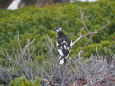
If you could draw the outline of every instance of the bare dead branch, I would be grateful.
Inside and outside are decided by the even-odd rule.
[[[81,16],[81,20],[83,25],[87,31],[88,33],[89,31],[85,23],[83,17],[84,19],[84,11],[83,13],[80,7],[79,9]]]
[[[93,35],[106,28],[110,23],[110,21],[108,19],[107,22],[108,20],[107,24],[103,26],[99,29],[94,31],[95,32],[90,32],[83,35],[82,35],[75,40],[72,44],[72,46],[76,43],[82,38],[89,35]]]
[[[21,56],[20,50],[17,50],[18,53],[14,53],[15,55],[16,56],[19,56],[19,59],[18,57],[15,59],[17,60],[13,59],[13,55],[8,53],[8,52],[2,53],[5,54],[5,55],[12,65],[7,68],[7,70],[4,70],[0,68],[0,74],[3,74],[4,71],[6,71],[10,74],[3,76],[2,76],[4,81],[7,78],[9,81],[7,83],[11,80],[13,79],[13,74],[10,70],[10,68],[14,68],[14,70],[18,70],[16,71],[15,71],[18,76],[26,76],[29,80],[34,81],[35,77],[38,76],[42,78],[43,80],[44,78],[46,79],[52,84],[60,86],[68,86],[74,83],[74,85],[79,86],[78,82],[79,82],[81,77],[84,76],[84,78],[87,82],[87,86],[90,86],[96,83],[100,82],[105,79],[107,79],[107,75],[110,76],[113,76],[111,75],[115,74],[115,71],[113,70],[115,66],[114,65],[115,59],[113,59],[109,65],[106,60],[107,59],[103,59],[107,56],[99,56],[97,49],[96,51],[98,55],[96,56],[91,56],[90,59],[87,59],[86,62],[84,62],[76,58],[74,59],[68,59],[67,64],[66,64],[63,66],[59,66],[57,63],[58,55],[57,58],[53,56],[53,58],[49,58],[47,62],[47,60],[43,61],[43,63],[40,63],[36,60],[32,60],[32,58],[30,58],[33,54],[32,53],[34,52],[34,48],[32,44],[27,47],[24,46],[24,49],[22,46],[22,50],[26,49],[24,54],[23,52],[23,60],[20,56]],[[47,49],[49,50],[51,44],[51,40],[48,41],[50,41],[47,47],[48,47]],[[19,70],[15,69],[18,65]],[[53,50],[50,53],[54,54]],[[29,57],[26,59],[24,59],[25,57]],[[28,44],[31,42],[29,41],[27,42],[30,42],[26,44]],[[28,55],[27,52],[27,51],[29,51]],[[112,57],[115,57],[115,56],[112,55]],[[79,56],[80,57],[81,57],[80,53]],[[80,81],[83,82],[83,80]],[[112,67],[110,66],[113,65]],[[110,83],[109,81],[108,84]],[[51,48],[53,49],[53,47]],[[112,77],[108,77],[110,78]],[[53,59],[54,58],[56,59]]]

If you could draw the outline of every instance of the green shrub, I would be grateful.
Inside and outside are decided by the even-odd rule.
[[[7,52],[12,56],[14,55],[13,59],[15,60],[15,59],[20,57],[18,52],[20,49],[18,41],[18,33],[19,35],[20,43],[23,49],[26,44],[27,44],[27,40],[30,39],[30,41],[34,39],[36,39],[35,40],[32,47],[30,47],[30,52],[32,52],[32,49],[34,45],[35,47],[35,52],[33,52],[31,57],[33,61],[31,64],[37,65],[33,62],[36,61],[40,63],[38,66],[41,66],[43,62],[45,64],[44,68],[47,72],[48,70],[52,66],[50,66],[52,62],[48,59],[52,56],[55,57],[54,59],[58,57],[58,54],[56,48],[55,49],[56,43],[56,32],[52,29],[56,27],[60,27],[64,28],[64,32],[74,41],[79,37],[81,28],[83,27],[83,25],[81,21],[80,16],[79,8],[81,8],[84,13],[84,20],[86,24],[86,25],[91,32],[97,30],[106,24],[108,22],[105,20],[110,19],[111,23],[107,28],[103,30],[98,33],[96,33],[85,48],[84,47],[87,41],[87,39],[83,38],[73,46],[72,50],[70,54],[72,58],[77,56],[79,51],[83,49],[84,48],[84,49],[83,56],[88,59],[91,54],[93,55],[97,54],[96,49],[97,48],[98,53],[101,55],[106,55],[115,54],[115,38],[114,40],[115,34],[115,9],[114,11],[115,5],[115,1],[113,0],[100,0],[102,1],[90,3],[86,2],[80,2],[61,4],[56,4],[51,6],[47,6],[42,8],[31,6],[15,10],[6,10],[0,9],[0,48],[3,52]],[[12,81],[11,82],[9,86],[40,86],[41,79],[40,78],[36,78],[36,80],[32,82],[23,77],[19,77],[21,78],[17,78]],[[15,64],[10,64],[6,58],[0,50],[0,65],[6,68],[7,69],[8,64],[13,65]],[[51,53],[49,47],[51,44],[48,39],[48,35],[51,39],[52,37],[53,49],[55,55],[51,55]],[[18,74],[16,72],[17,71],[21,69],[15,65],[15,68],[13,73],[14,75]],[[84,34],[88,32],[84,29],[81,34]],[[27,54],[23,56],[27,59],[28,55],[29,54]],[[49,64],[43,60],[48,60]],[[25,62],[27,67],[29,63]]]
[[[111,49],[112,44],[111,44],[115,39],[111,39],[114,37],[115,37],[115,14],[114,7],[115,9],[115,2],[114,0],[108,1],[110,0],[100,0],[102,1],[90,3],[86,2],[79,2],[63,4],[56,4],[51,6],[47,6],[42,8],[32,6],[28,7],[26,7],[16,10],[13,11],[9,10],[4,10],[0,9],[0,14],[1,12],[0,19],[0,47],[4,50],[6,50],[11,51],[12,47],[16,48],[18,45],[16,41],[17,40],[17,36],[18,32],[20,34],[20,38],[22,42],[23,43],[21,43],[23,47],[26,43],[28,38],[29,39],[31,40],[35,39],[35,43],[34,44],[36,48],[34,56],[36,57],[38,56],[37,53],[41,48],[45,48],[45,47],[40,45],[43,43],[48,40],[45,40],[46,36],[47,38],[47,34],[54,40],[54,44],[55,44],[56,34],[53,30],[54,27],[60,27],[64,28],[64,32],[68,35],[69,35],[72,40],[74,41],[79,35],[80,30],[83,26],[82,21],[81,23],[79,8],[81,8],[85,14],[84,15],[84,20],[90,32],[91,31],[97,30],[107,23],[105,19],[109,19],[111,22],[111,24],[105,29],[94,35],[93,39],[91,41],[89,46],[87,46],[87,48],[90,46],[100,45],[101,41],[106,41],[110,42],[110,46],[106,46]],[[76,56],[79,50],[82,49],[82,48],[86,42],[86,39],[81,39],[73,48],[71,54],[72,56]],[[90,54],[95,51],[89,50],[88,54],[90,55]],[[1,51],[0,53],[0,58],[3,58]],[[42,50],[46,53],[48,52],[44,49]],[[103,46],[102,45],[101,50],[103,50]]]
[[[37,77],[36,77],[35,81],[29,81],[24,77],[21,77],[17,78],[11,81],[9,85],[10,86],[41,86],[41,79]]]
[[[26,78],[22,77],[18,78],[17,78],[11,81],[12,82],[8,85],[11,86],[31,86],[31,82],[29,82]]]
[[[115,53],[115,47],[112,46],[115,46],[115,42],[103,41],[100,42],[102,43],[94,44],[89,44],[85,49],[84,56],[87,56],[85,57],[92,55],[90,54],[94,55],[98,53],[100,54],[98,55],[108,55],[106,54],[110,55],[111,53]],[[97,51],[96,53],[96,49],[97,47]]]

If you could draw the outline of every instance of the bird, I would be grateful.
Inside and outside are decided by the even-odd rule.
[[[60,28],[54,28],[54,29],[57,33],[58,37],[57,35],[57,41],[56,46],[57,44],[57,49],[59,53],[60,57],[59,55],[59,63],[60,65],[64,65],[66,63],[67,57],[68,57],[72,47],[72,40],[66,35],[65,34],[62,29],[63,28],[58,27]]]

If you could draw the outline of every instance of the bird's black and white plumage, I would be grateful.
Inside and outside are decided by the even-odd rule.
[[[55,28],[55,30],[58,34],[57,43],[57,48],[60,55],[59,60],[59,64],[62,65],[66,63],[66,60],[69,55],[70,51],[72,47],[72,43],[71,39],[67,36],[66,36],[62,30],[62,28]]]

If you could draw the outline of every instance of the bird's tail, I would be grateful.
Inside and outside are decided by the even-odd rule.
[[[63,65],[67,62],[66,61],[65,57],[61,57],[61,55],[59,59],[59,64],[62,65]]]

